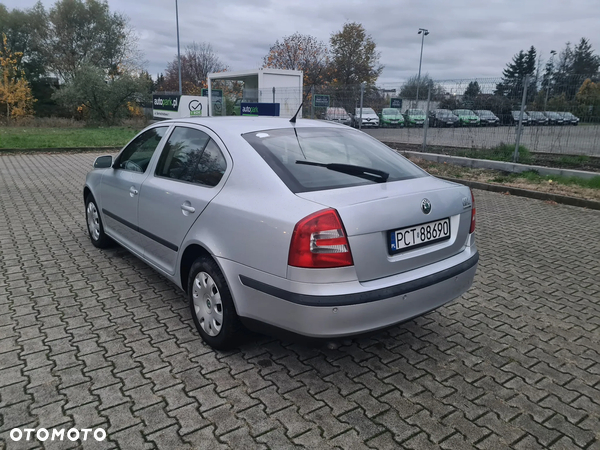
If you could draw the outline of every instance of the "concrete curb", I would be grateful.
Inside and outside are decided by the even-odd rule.
[[[493,192],[504,193],[508,193],[512,195],[519,196],[546,201],[553,201],[557,203],[596,210],[600,210],[600,201],[583,199],[544,192],[534,191],[518,188],[501,185],[484,183],[480,182],[444,177],[438,176],[438,178],[465,185],[471,188]]]
[[[417,151],[400,151],[403,155],[435,162],[452,164],[471,168],[475,168],[499,170],[507,172],[518,173],[526,171],[535,171],[543,176],[553,176],[576,177],[585,179],[589,179],[600,176],[600,173],[587,171],[567,169],[552,168],[543,166],[531,165],[498,161],[479,159],[437,154],[416,152]]]

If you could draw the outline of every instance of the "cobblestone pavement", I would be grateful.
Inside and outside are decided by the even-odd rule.
[[[252,335],[240,350],[220,354],[205,346],[197,335],[182,292],[120,247],[102,251],[93,248],[86,233],[81,192],[84,177],[96,154],[0,156],[0,448],[123,448],[289,449],[296,446],[312,449],[480,448],[600,449],[600,212],[476,191],[480,266],[473,288],[461,298],[435,312],[368,338],[355,339],[333,350]],[[105,441],[35,440],[12,441],[9,432],[14,428],[106,429]]]

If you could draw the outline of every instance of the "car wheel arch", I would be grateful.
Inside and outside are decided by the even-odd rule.
[[[191,268],[196,260],[202,257],[207,257],[213,260],[217,265],[223,274],[227,282],[229,282],[219,263],[208,249],[199,243],[190,243],[184,250],[180,260],[179,270],[181,287],[187,293],[188,278]]]
[[[87,186],[85,186],[83,192],[83,197],[84,203],[89,195],[90,195],[95,198],[93,194],[92,193],[91,189]]]

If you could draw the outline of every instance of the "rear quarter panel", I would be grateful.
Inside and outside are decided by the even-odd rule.
[[[304,217],[324,207],[309,200],[302,199],[292,193],[266,163],[240,135],[233,146],[229,141],[228,149],[234,161],[234,166],[224,187],[206,208],[191,228],[182,245],[182,250],[192,244],[200,244],[216,257],[223,258],[281,277],[286,277],[289,247],[295,224]]]

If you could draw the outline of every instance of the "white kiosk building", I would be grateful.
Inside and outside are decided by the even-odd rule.
[[[261,68],[254,71],[209,73],[207,78],[208,90],[208,105],[212,105],[212,82],[216,80],[244,82],[243,97],[241,101],[245,103],[280,103],[280,117],[292,117],[298,109],[302,101],[303,93],[303,71]],[[209,107],[209,115],[213,115],[213,109]]]

